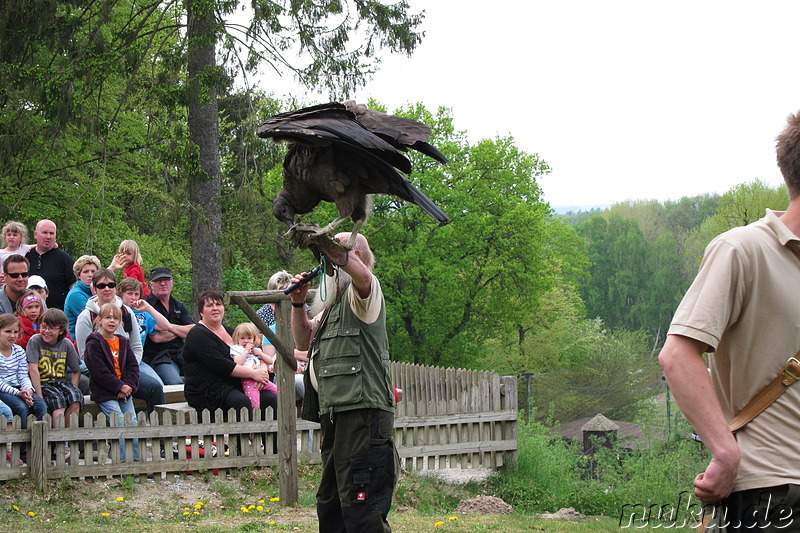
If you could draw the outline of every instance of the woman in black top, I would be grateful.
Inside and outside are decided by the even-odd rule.
[[[235,363],[230,356],[230,347],[233,343],[231,336],[233,329],[222,324],[225,309],[222,295],[215,291],[204,291],[199,295],[197,305],[201,320],[187,334],[183,351],[185,380],[184,393],[189,405],[200,411],[207,409],[213,413],[215,409],[221,409],[225,412],[233,407],[238,414],[243,406],[251,412],[251,402],[242,390],[242,378],[249,378],[264,384],[269,380],[269,373],[265,365],[255,370]],[[261,406],[277,409],[277,396],[269,391],[261,390]]]

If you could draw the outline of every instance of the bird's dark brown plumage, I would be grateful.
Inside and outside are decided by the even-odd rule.
[[[401,152],[411,148],[427,155],[442,163],[447,159],[435,148],[427,142],[431,132],[427,126],[417,121],[373,111],[349,101],[344,104],[334,103],[319,105],[273,116],[260,125],[256,132],[259,137],[272,138],[277,142],[287,142],[292,145],[284,160],[284,188],[275,199],[273,207],[275,216],[289,225],[293,225],[296,216],[310,212],[322,201],[334,202],[341,216],[326,229],[330,229],[349,216],[355,224],[354,235],[366,219],[370,208],[369,195],[376,193],[389,194],[408,202],[415,203],[442,224],[449,222],[450,218],[397,170],[407,173],[411,172],[411,163]]]

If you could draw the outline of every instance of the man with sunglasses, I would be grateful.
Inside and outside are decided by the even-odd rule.
[[[38,222],[34,231],[34,238],[36,245],[28,252],[26,256],[30,263],[30,275],[38,275],[45,279],[50,292],[46,302],[49,309],[55,307],[63,310],[66,296],[71,287],[76,281],[73,269],[74,260],[70,255],[56,246],[56,226],[54,222],[45,219]]]
[[[27,287],[29,275],[29,261],[24,257],[18,254],[14,254],[7,257],[3,262],[3,267],[6,274],[6,283],[0,287],[0,313],[16,313],[16,303]]]

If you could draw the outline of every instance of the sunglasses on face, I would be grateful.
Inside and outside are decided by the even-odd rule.
[[[106,283],[99,283],[94,286],[98,289],[114,288],[118,285],[114,282],[110,282]]]
[[[12,278],[16,279],[20,277],[26,278],[30,276],[28,272],[24,272],[22,273],[6,273],[6,275]]]

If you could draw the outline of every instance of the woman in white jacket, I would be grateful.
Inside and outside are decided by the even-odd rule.
[[[121,299],[116,295],[116,278],[114,272],[108,269],[101,269],[96,271],[92,278],[92,284],[95,294],[87,301],[85,309],[80,313],[76,321],[75,336],[81,361],[81,366],[84,376],[81,380],[81,389],[84,390],[84,385],[88,386],[88,373],[83,362],[83,357],[87,338],[94,330],[94,319],[102,306],[107,303],[113,303],[122,309],[122,318],[116,333],[129,339],[131,348],[139,365],[139,388],[134,394],[134,398],[146,400],[148,413],[153,411],[156,405],[165,403],[163,390],[164,384],[153,369],[142,361],[143,349],[140,337],[138,323],[131,309],[122,303]]]

